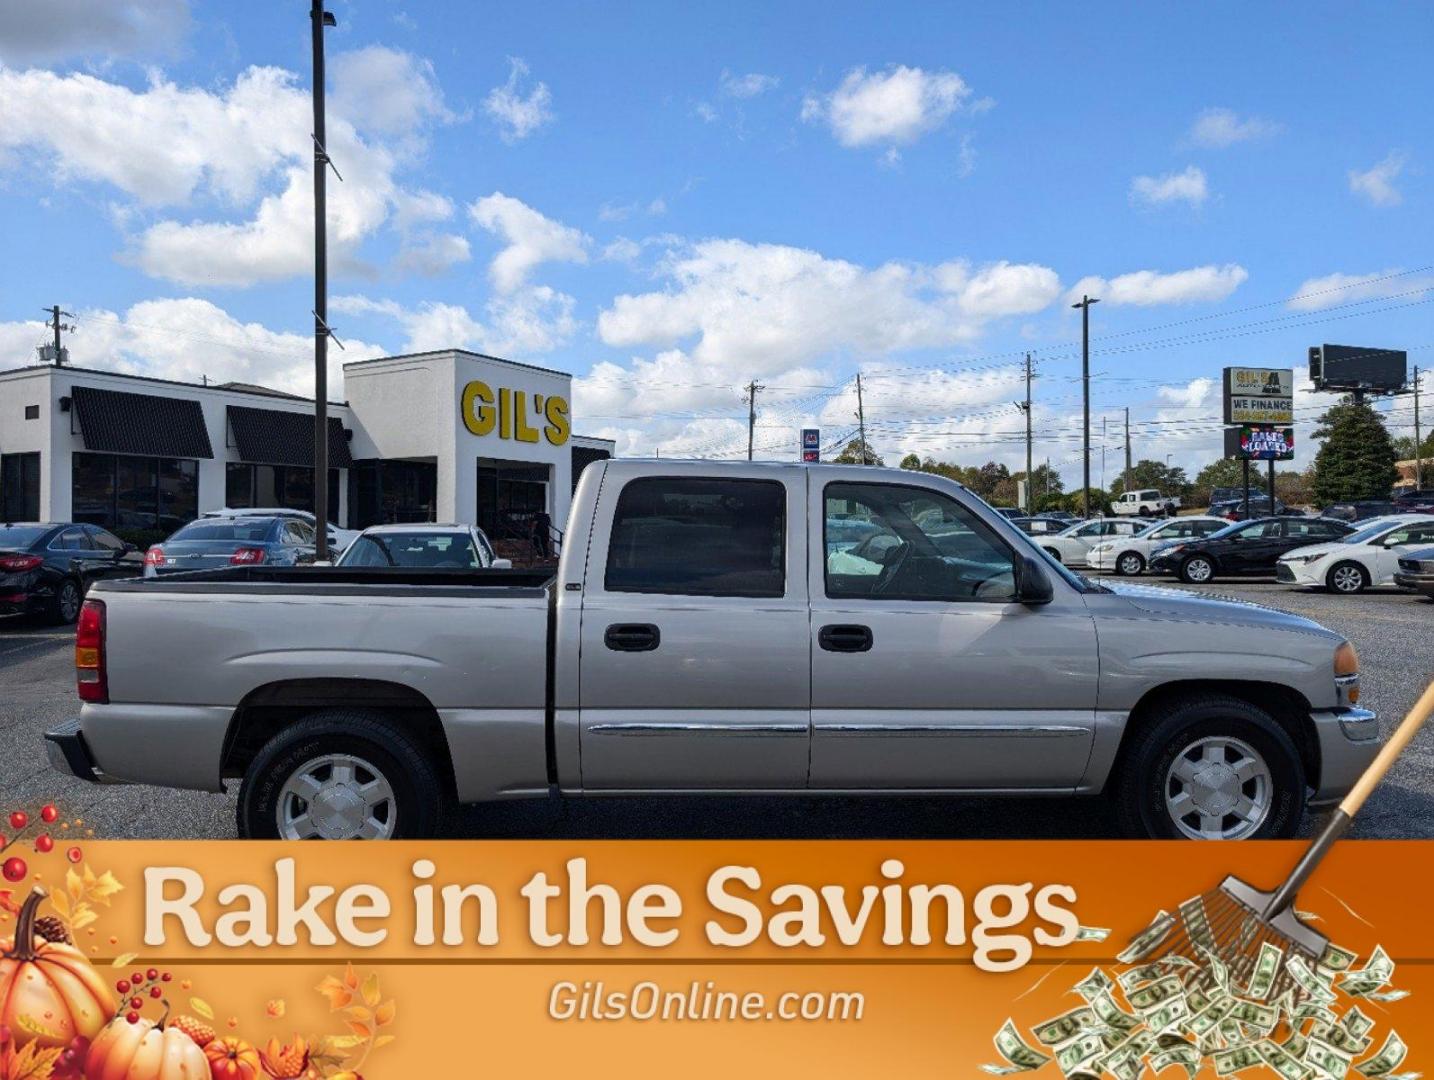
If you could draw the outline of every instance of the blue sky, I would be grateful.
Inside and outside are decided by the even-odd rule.
[[[1022,464],[1019,355],[1037,354],[1038,453],[1078,476],[1079,324],[1069,296],[1092,290],[1096,421],[1131,410],[1137,454],[1197,467],[1217,452],[1218,370],[1227,363],[1301,367],[1307,345],[1327,341],[1410,348],[1412,362],[1433,366],[1430,124],[1434,14],[1421,4],[1084,5],[791,4],[506,4],[334,1],[339,27],[329,32],[331,149],[345,182],[331,184],[332,320],[348,348],[342,359],[452,344],[571,370],[578,430],[615,436],[626,453],[745,453],[744,382],[760,380],[758,442],[768,456],[795,456],[797,427],[816,423],[830,443],[855,426],[853,373],[862,370],[874,443],[882,453]],[[187,378],[240,379],[302,389],[309,380],[308,5],[131,0],[105,5],[0,1],[0,197],[8,257],[0,271],[0,345],[7,367],[26,362],[42,334],[40,306],[58,301],[77,315],[76,362]],[[1299,395],[1306,436],[1321,399]],[[1399,403],[1389,419],[1402,434],[1411,410]]]

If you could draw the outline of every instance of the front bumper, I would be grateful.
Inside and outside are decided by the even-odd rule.
[[[1311,715],[1318,742],[1320,757],[1320,773],[1309,802],[1312,807],[1338,802],[1346,795],[1376,756],[1380,746],[1377,714],[1366,709],[1348,707],[1313,711]]]
[[[1179,563],[1179,556],[1158,556],[1151,559],[1148,564],[1149,572],[1156,574],[1172,574],[1177,571]]]
[[[1098,570],[1113,570],[1115,566],[1115,552],[1103,552],[1089,551],[1086,556],[1086,564],[1088,568]]]
[[[1279,583],[1308,587],[1314,587],[1324,584],[1323,577],[1313,568],[1316,563],[1296,563],[1281,561],[1276,563],[1275,574],[1276,579]]]
[[[1401,572],[1395,572],[1394,579],[1395,585],[1403,589],[1421,593],[1427,596],[1434,597],[1434,574],[1414,573]]]

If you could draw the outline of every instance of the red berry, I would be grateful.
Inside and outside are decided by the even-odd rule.
[[[169,972],[164,972],[161,977],[161,982],[170,982],[172,979],[172,974]]]
[[[131,983],[137,987],[143,982],[143,974],[140,972],[136,972],[131,975],[130,979]]]
[[[137,1024],[140,1018],[139,1012],[131,1011],[126,1014],[126,1021],[131,1024]]]
[[[13,883],[23,880],[28,872],[28,865],[21,857],[11,857],[4,862],[0,870],[5,879]]]
[[[67,859],[72,863],[79,863],[83,857],[81,849],[77,846],[68,849],[66,853]]]
[[[159,999],[163,993],[162,988],[158,986],[151,987],[150,994],[151,998]]]
[[[146,979],[149,981],[153,981],[159,978],[159,971],[155,968],[149,968],[146,973]]]
[[[9,821],[11,828],[17,831],[24,829],[29,823],[28,815],[23,811],[13,811],[9,817]]]
[[[143,1007],[144,1001],[142,997],[136,996],[131,998],[129,1004],[132,1009],[139,1009]]]
[[[123,995],[128,993],[130,989],[130,984],[128,980],[124,979],[120,979],[116,984],[116,989],[119,994]]]
[[[41,820],[48,824],[55,822],[58,818],[58,812],[56,807],[52,804],[46,804],[41,811]]]
[[[48,853],[54,848],[54,840],[47,834],[42,834],[36,837],[34,844],[35,850],[40,853]]]

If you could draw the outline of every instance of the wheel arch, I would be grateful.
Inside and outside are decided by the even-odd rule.
[[[1247,680],[1193,679],[1168,682],[1151,689],[1141,697],[1129,714],[1107,782],[1107,788],[1122,774],[1138,732],[1154,721],[1164,707],[1202,695],[1220,694],[1242,700],[1268,713],[1289,736],[1299,753],[1308,783],[1315,785],[1320,775],[1320,754],[1318,736],[1311,718],[1312,705],[1300,691],[1282,684]]]
[[[447,736],[436,708],[421,692],[409,686],[392,681],[343,678],[311,678],[271,682],[254,689],[239,703],[227,728],[220,760],[220,778],[241,777],[266,742],[292,723],[315,712],[331,708],[363,709],[400,728],[431,754],[450,793],[455,789],[454,768]]]

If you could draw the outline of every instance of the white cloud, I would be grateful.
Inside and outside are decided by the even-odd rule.
[[[735,75],[725,69],[720,76],[719,87],[723,95],[743,99],[750,99],[774,89],[779,85],[779,79],[775,76],[758,73]]]
[[[369,46],[350,52],[337,54],[331,63],[333,83],[329,104],[338,114],[356,120],[361,118],[364,130],[383,135],[407,135],[431,122],[450,122],[456,118],[445,106],[431,62],[403,51],[381,46]]]
[[[716,109],[708,102],[699,101],[694,107],[694,112],[704,123],[713,123],[717,121],[720,115]]]
[[[515,198],[497,192],[473,202],[468,209],[474,222],[501,238],[505,244],[489,265],[490,280],[500,293],[512,293],[525,284],[531,271],[544,262],[586,263],[588,239],[581,231],[548,218]]]
[[[396,269],[429,277],[438,276],[456,265],[471,260],[470,242],[464,236],[448,233],[421,232],[406,237],[395,260]]]
[[[956,298],[959,309],[965,314],[978,318],[991,318],[1021,314],[1032,314],[1044,309],[1060,296],[1061,285],[1057,274],[1049,268],[1035,264],[1013,264],[1003,261],[982,268],[973,274],[965,263],[957,262],[944,264],[937,269],[937,279],[942,289]]]
[[[574,298],[545,286],[534,286],[488,300],[483,318],[474,315],[463,305],[430,301],[409,308],[391,300],[376,300],[359,294],[333,297],[330,311],[354,315],[375,315],[395,321],[407,335],[400,351],[415,352],[452,348],[466,348],[498,355],[519,356],[548,352],[569,340],[579,327],[573,316]]]
[[[191,24],[188,0],[106,0],[102,4],[89,0],[0,0],[0,62],[13,65],[40,65],[78,56],[106,56],[151,55],[172,51],[187,34]]]
[[[1096,296],[1103,302],[1115,305],[1148,306],[1218,301],[1227,298],[1248,278],[1248,272],[1236,263],[1222,266],[1208,265],[1170,273],[1146,270],[1124,274],[1109,280],[1095,276],[1082,279],[1068,292],[1068,299],[1077,300],[1083,295]]]
[[[930,72],[900,64],[877,73],[859,67],[849,72],[834,92],[824,96],[809,96],[803,101],[802,120],[826,122],[842,146],[855,147],[882,144],[906,145],[943,125],[971,94],[971,89],[960,76],[950,71]]]
[[[1279,132],[1279,124],[1254,116],[1241,117],[1229,108],[1209,108],[1200,113],[1192,125],[1189,135],[1190,140],[1197,145],[1210,148],[1225,148],[1238,143],[1266,137]]]
[[[296,332],[275,331],[257,322],[241,322],[219,306],[198,298],[153,299],[135,304],[122,314],[102,309],[75,308],[78,331],[66,341],[75,365],[194,382],[248,382],[301,394],[313,393],[313,329]],[[336,396],[342,384],[342,363],[386,354],[383,348],[343,334],[345,350],[329,349],[329,383]],[[25,342],[23,349],[10,350],[10,356],[26,353],[44,334],[43,324],[35,322],[0,323],[0,348]]]
[[[1365,171],[1349,170],[1348,177],[1350,190],[1376,207],[1389,207],[1399,205],[1402,201],[1402,193],[1393,185],[1404,171],[1408,156],[1404,151],[1393,150],[1377,164]]]
[[[526,62],[519,58],[509,57],[509,76],[505,83],[492,89],[484,101],[484,109],[499,125],[501,138],[510,143],[524,139],[553,119],[551,94],[546,84],[540,81],[525,97],[519,86],[530,72]]]
[[[1313,311],[1355,301],[1396,296],[1407,296],[1412,293],[1434,289],[1434,277],[1406,275],[1400,269],[1393,268],[1362,275],[1354,275],[1337,272],[1321,277],[1309,279],[1302,283],[1288,301],[1288,308],[1303,311]]]
[[[1183,172],[1164,174],[1158,177],[1138,176],[1132,180],[1130,191],[1131,202],[1151,206],[1177,201],[1184,201],[1193,206],[1200,206],[1208,196],[1207,180],[1204,171],[1191,164]]]

